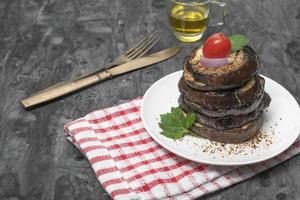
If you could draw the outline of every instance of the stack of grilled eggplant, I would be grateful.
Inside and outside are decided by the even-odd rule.
[[[257,134],[263,122],[262,114],[264,109],[269,106],[271,99],[269,95],[264,91],[265,80],[257,72],[260,66],[260,63],[257,54],[249,47],[247,46],[242,49],[231,54],[231,62],[223,66],[217,67],[210,67],[202,66],[201,62],[197,61],[197,53],[201,48],[195,50],[192,55],[186,58],[184,65],[184,70],[183,75],[178,84],[179,90],[181,94],[179,100],[179,104],[184,112],[194,112],[196,115],[196,121],[191,130],[198,135],[215,141],[227,143],[238,143],[249,140]]]

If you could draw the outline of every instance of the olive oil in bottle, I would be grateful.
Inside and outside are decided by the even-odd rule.
[[[176,37],[180,40],[184,42],[193,42],[199,40],[202,36],[204,32],[207,28],[208,20],[208,9],[206,5],[184,5],[176,4],[172,7],[171,7],[168,13],[169,21],[170,24]]]

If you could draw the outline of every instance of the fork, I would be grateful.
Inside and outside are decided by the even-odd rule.
[[[160,33],[156,31],[152,33],[145,37],[135,45],[125,52],[117,57],[111,62],[104,65],[99,69],[97,70],[82,76],[76,78],[73,80],[78,80],[84,78],[88,76],[93,75],[100,72],[111,68],[115,66],[123,64],[132,60],[135,59],[142,57],[146,53],[160,40]]]
[[[67,81],[62,81],[36,93],[34,94],[39,94],[39,93],[47,91],[47,90],[55,88],[60,86],[64,84],[79,80],[98,73],[111,68],[115,66],[123,64],[130,61],[141,57],[147,53],[160,39],[160,33],[156,31],[148,35],[141,40],[135,45],[125,52],[117,57],[111,62],[104,65],[99,69],[95,71],[86,74]]]

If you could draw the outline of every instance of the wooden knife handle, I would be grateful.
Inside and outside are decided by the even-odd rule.
[[[103,80],[110,78],[113,75],[107,70],[100,73],[86,77],[76,80],[70,82],[62,83],[54,87],[50,87],[38,92],[27,98],[21,101],[21,103],[25,108],[29,108],[48,101],[53,100],[60,97],[91,85]]]

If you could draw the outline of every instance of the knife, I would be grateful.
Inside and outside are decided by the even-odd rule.
[[[21,104],[26,108],[30,108],[39,104],[47,102],[71,93],[89,86],[99,82],[128,72],[143,68],[153,64],[161,62],[174,56],[181,50],[181,47],[177,46],[163,50],[159,51],[153,54],[139,58],[121,65],[100,72],[87,77],[69,82],[58,84],[54,87],[52,86],[36,93],[29,97],[25,99],[21,100]]]

